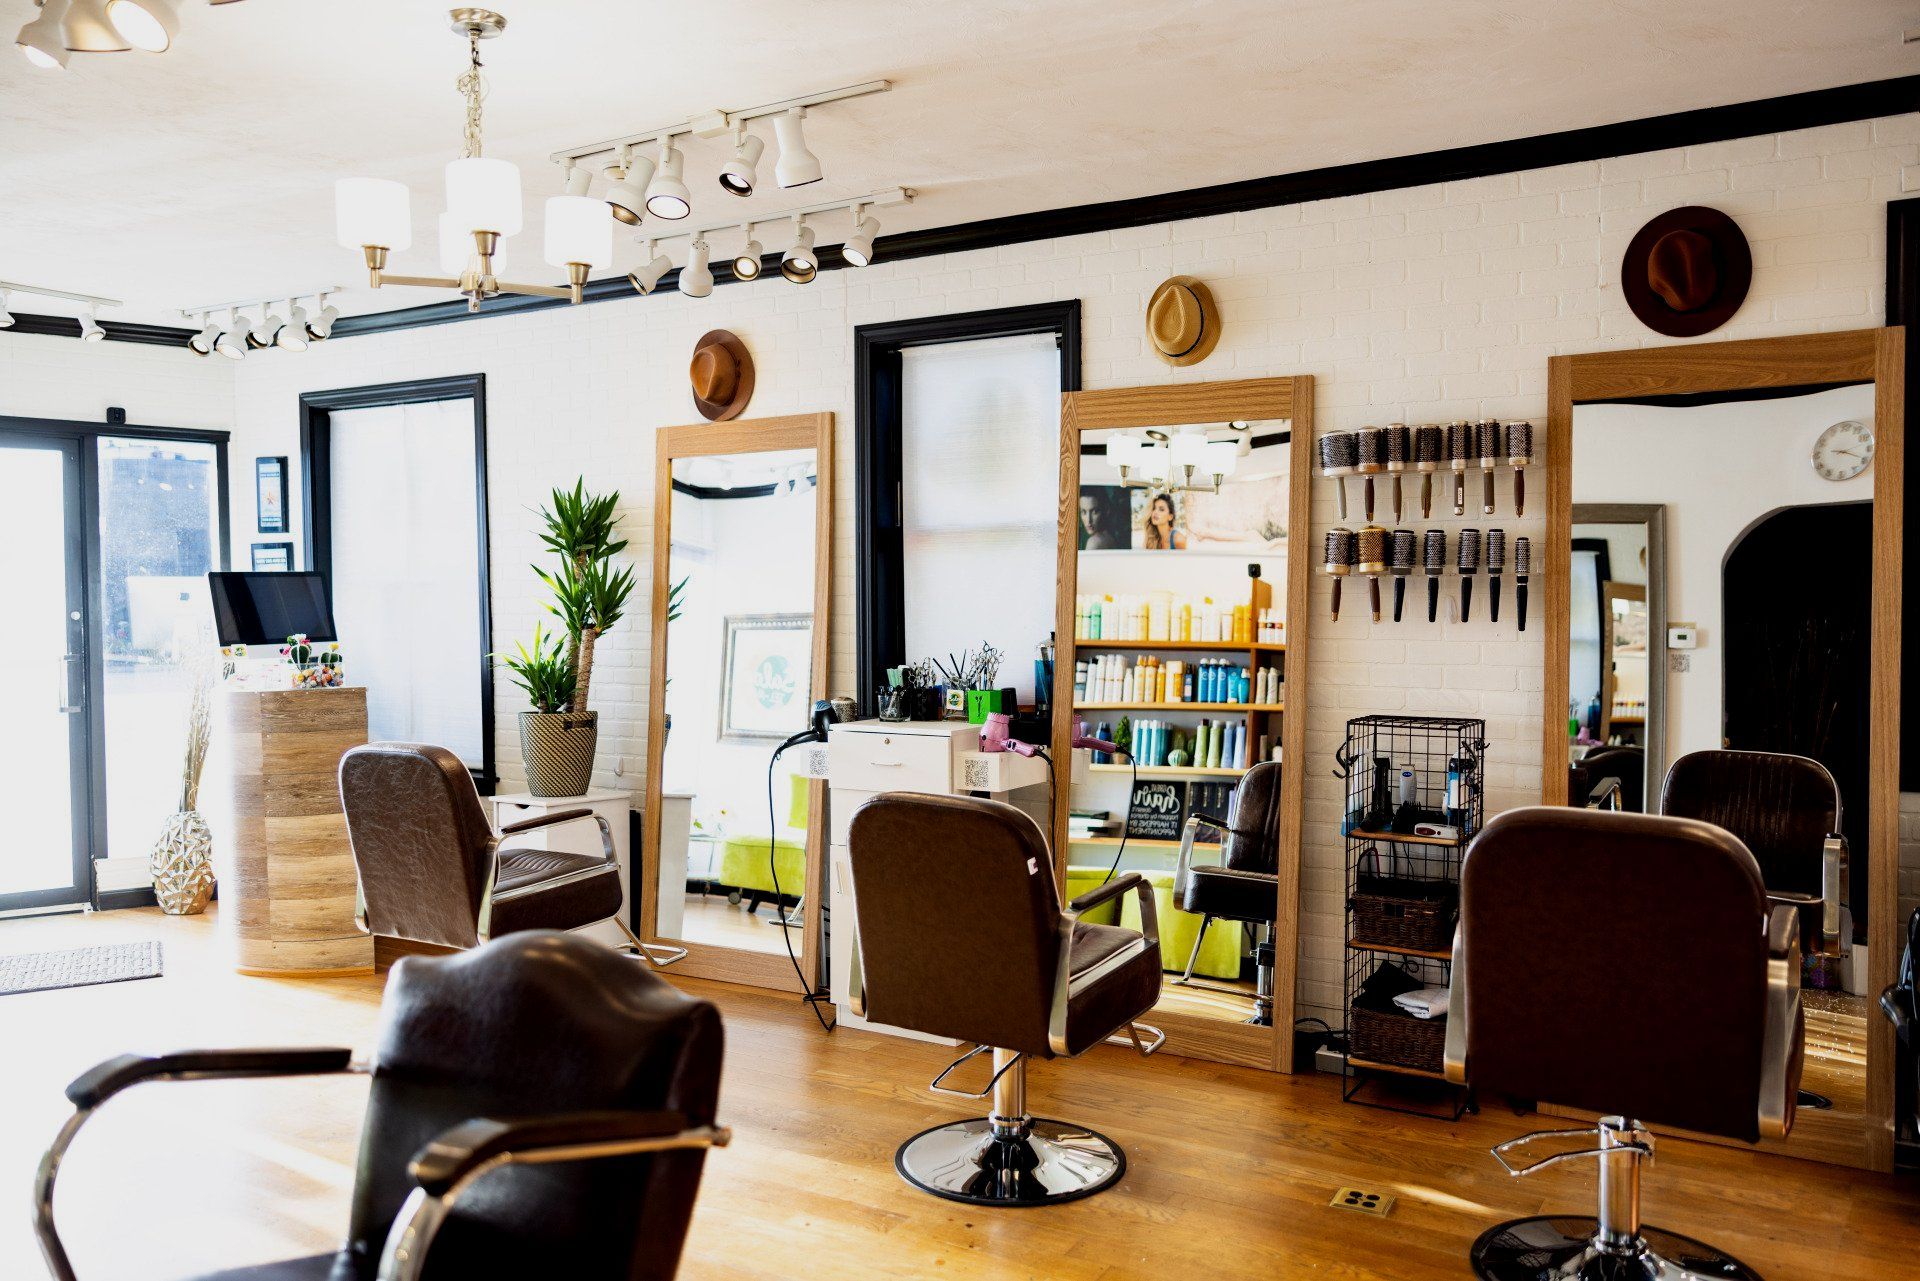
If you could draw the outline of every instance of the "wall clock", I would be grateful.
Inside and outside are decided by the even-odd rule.
[[[1866,470],[1874,456],[1875,440],[1872,428],[1857,420],[1845,420],[1828,426],[1816,440],[1812,453],[1812,463],[1817,474],[1828,481],[1843,481],[1856,477]]]

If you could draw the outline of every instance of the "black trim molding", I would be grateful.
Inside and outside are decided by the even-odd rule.
[[[107,341],[113,341],[165,346],[183,346],[198,330],[178,327],[103,320],[99,322]],[[80,322],[72,317],[14,312],[14,324],[0,333],[27,334],[79,338],[81,331]]]
[[[902,438],[901,351],[908,347],[1041,333],[1055,333],[1060,351],[1061,392],[1081,390],[1081,303],[1071,300],[860,326],[855,328],[856,654],[856,700],[867,710],[885,668],[905,663],[903,521],[900,507]]]

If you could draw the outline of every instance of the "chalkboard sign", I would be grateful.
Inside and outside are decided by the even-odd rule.
[[[1176,840],[1180,838],[1184,815],[1181,785],[1175,782],[1140,782],[1134,787],[1127,829],[1128,836],[1135,839]]]

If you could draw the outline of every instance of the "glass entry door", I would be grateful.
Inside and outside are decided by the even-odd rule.
[[[0,636],[0,770],[18,803],[11,807],[8,839],[0,845],[0,912],[84,901],[89,891],[88,789],[91,759],[87,638],[91,635],[84,553],[81,441],[0,432],[0,560],[9,608]]]

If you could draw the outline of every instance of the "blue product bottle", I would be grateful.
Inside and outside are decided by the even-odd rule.
[[[1112,733],[1110,724],[1104,721],[1097,724],[1094,736],[1104,741],[1112,741]],[[1093,763],[1104,764],[1112,762],[1111,754],[1097,750],[1092,753],[1091,759]]]

